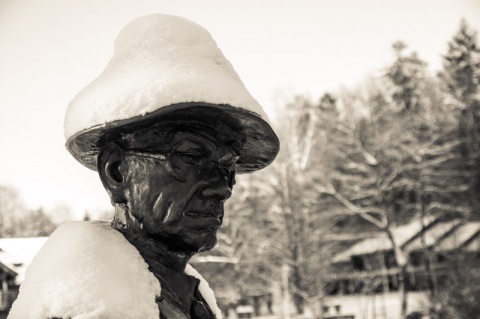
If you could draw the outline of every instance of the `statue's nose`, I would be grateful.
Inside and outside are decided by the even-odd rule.
[[[211,165],[207,171],[207,174],[205,174],[205,178],[209,186],[203,189],[202,194],[205,197],[214,197],[220,200],[224,201],[231,197],[232,193],[231,182],[231,173],[227,170],[216,165]]]

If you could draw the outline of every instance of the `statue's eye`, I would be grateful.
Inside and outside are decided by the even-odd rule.
[[[173,166],[182,169],[186,169],[199,168],[203,166],[206,162],[207,160],[206,156],[203,155],[199,153],[193,152],[177,152],[179,153],[174,153],[172,157],[172,162]]]
[[[179,154],[177,157],[178,159],[187,164],[192,165],[202,165],[203,163],[203,158],[200,156],[192,154]]]

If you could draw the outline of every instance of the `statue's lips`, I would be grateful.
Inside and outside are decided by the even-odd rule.
[[[189,221],[190,227],[195,229],[202,230],[217,231],[220,227],[222,223],[221,220],[221,215],[216,214],[210,211],[189,211],[184,214],[185,217],[188,217]]]

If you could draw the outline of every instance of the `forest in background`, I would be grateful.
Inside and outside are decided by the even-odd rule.
[[[390,239],[398,266],[401,270],[400,289],[405,291],[404,278],[409,256],[395,240],[391,230],[412,220],[434,216],[442,219],[461,218],[467,220],[480,220],[480,162],[480,49],[475,31],[463,20],[443,56],[443,70],[433,75],[419,53],[410,51],[405,43],[399,41],[391,45],[395,58],[392,64],[385,66],[381,76],[369,78],[353,89],[343,89],[336,93],[325,93],[317,102],[300,95],[296,97],[279,112],[276,128],[281,141],[281,152],[272,165],[259,173],[237,178],[235,193],[228,205],[218,250],[230,258],[232,265],[226,267],[225,277],[235,272],[235,278],[227,281],[236,283],[231,292],[232,302],[245,295],[282,280],[282,271],[286,265],[289,270],[289,289],[299,314],[306,305],[318,310],[325,295],[326,278],[333,272],[329,260],[349,243],[383,232]],[[449,291],[437,291],[431,296],[432,304],[443,305],[431,313],[432,318],[474,318],[480,311],[478,300],[480,292],[474,276],[466,270],[461,272],[463,277],[452,278]],[[405,319],[406,305],[401,314]]]
[[[233,197],[228,203],[216,253],[229,259],[229,263],[218,263],[205,273],[212,286],[222,292],[221,302],[226,305],[238,303],[243,296],[282,280],[282,269],[289,268],[289,289],[300,314],[306,306],[318,305],[325,296],[325,280],[332,271],[329,260],[348,243],[383,231],[390,239],[399,266],[405,269],[409,257],[394,240],[392,229],[413,219],[434,216],[447,219],[457,217],[469,220],[479,220],[480,160],[480,51],[476,32],[463,20],[443,56],[443,70],[433,75],[419,53],[410,51],[405,43],[399,41],[392,44],[394,62],[384,68],[382,75],[368,78],[355,88],[326,93],[317,101],[297,95],[279,111],[275,125],[281,142],[281,151],[274,164],[258,173],[238,177]],[[26,210],[19,194],[9,186],[1,186],[0,191],[0,237],[48,236],[58,224],[42,209]],[[479,288],[464,278],[452,278],[452,288],[433,297],[445,306],[435,314],[439,318],[473,318],[467,314],[480,313],[479,307],[469,296],[480,294]]]

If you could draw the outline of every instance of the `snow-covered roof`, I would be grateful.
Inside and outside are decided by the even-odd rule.
[[[409,251],[419,250],[423,248],[424,246],[429,247],[433,246],[440,242],[442,239],[444,237],[457,226],[462,222],[458,219],[442,222],[437,223],[428,228],[424,233],[423,236],[418,236],[406,245],[406,249]],[[458,245],[454,246],[458,248]]]
[[[462,224],[462,221],[458,219],[447,221],[436,221],[432,218],[424,219],[424,224],[427,228],[422,236],[418,236],[423,228],[422,224],[418,219],[410,223],[393,229],[393,234],[399,245],[405,247],[408,251],[412,251],[422,249],[423,245],[433,246],[435,251],[439,252],[444,251],[449,251],[461,247],[468,251],[476,251],[480,250],[480,222],[470,222]],[[392,249],[392,245],[385,233],[378,233],[374,237],[365,239],[355,244],[344,251],[334,256],[332,263],[348,262],[352,256],[366,255],[381,251],[387,251]]]
[[[14,270],[16,270],[17,266],[21,264],[21,262],[19,259],[12,255],[3,251],[0,251],[0,267],[3,271],[3,272],[11,274],[14,278],[15,277],[19,274]]]
[[[467,244],[466,244],[464,248],[465,250],[470,252],[477,251],[477,252],[480,251],[480,235],[479,237],[477,232],[477,236],[471,241]]]
[[[35,256],[39,251],[47,239],[49,237],[29,237],[27,238],[0,238],[0,263],[6,266],[16,273],[17,273],[17,277],[15,279],[17,284],[21,284],[21,283],[25,277],[25,271]]]
[[[391,249],[391,245],[385,233],[381,233],[374,235],[377,237],[374,237],[362,240],[344,251],[334,256],[332,260],[333,263],[348,262],[353,255],[360,255],[369,254],[373,253],[377,251],[382,251]]]
[[[381,233],[376,233],[375,237],[364,239],[342,252],[336,255],[332,260],[333,263],[348,262],[353,255],[365,255],[374,253],[380,251],[385,251],[393,249],[391,243],[386,234],[383,232]],[[393,235],[399,245],[402,246],[405,244],[421,231],[423,227],[421,220],[415,220],[407,224],[397,227],[392,230]],[[431,224],[435,219],[428,217],[423,221],[427,225]]]
[[[480,233],[480,222],[471,222],[466,224],[462,225],[454,230],[451,234],[436,245],[435,250],[439,252],[444,251],[449,251],[457,248],[466,245],[465,249],[480,250],[480,236],[477,235]],[[471,241],[474,236],[477,236],[477,238]],[[475,249],[475,242],[477,246]]]

